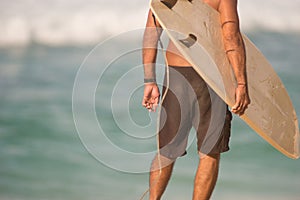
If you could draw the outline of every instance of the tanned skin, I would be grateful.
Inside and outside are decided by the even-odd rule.
[[[237,0],[202,0],[220,13],[220,19],[222,26],[222,37],[224,45],[224,50],[232,67],[237,83],[235,94],[235,103],[231,110],[234,113],[242,116],[250,103],[247,86],[246,64],[245,49],[239,26],[239,19],[237,9]],[[217,180],[220,158],[220,154],[214,154],[212,155],[200,155],[200,160],[194,183],[194,189],[193,200],[208,200],[211,196]],[[162,31],[158,21],[154,22],[151,10],[149,10],[144,37],[143,59],[144,69],[144,75],[145,79],[151,79],[155,78],[155,64],[156,60],[158,39]],[[174,162],[172,162],[167,166],[163,167],[160,172],[157,170],[151,170],[150,175],[150,200],[156,200],[160,199],[167,185],[172,173]],[[159,102],[160,92],[156,82],[144,83],[144,96],[141,104],[150,111],[153,111]],[[168,64],[172,66],[185,67],[190,67],[191,65],[180,53],[172,42],[169,42],[166,55]],[[152,166],[157,166],[158,158],[156,157],[153,161]]]

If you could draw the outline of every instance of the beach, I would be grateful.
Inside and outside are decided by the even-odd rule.
[[[136,22],[139,26],[132,25],[118,29],[111,25],[101,37],[93,36],[98,29],[86,33],[79,28],[85,25],[74,25],[83,35],[68,37],[69,31],[60,33],[61,37],[47,37],[48,31],[37,31],[26,40],[13,35],[10,43],[8,36],[5,41],[0,42],[0,149],[0,200],[74,200],[87,199],[92,200],[139,199],[148,187],[148,172],[151,160],[156,151],[156,113],[149,114],[141,105],[143,87],[143,74],[141,62],[141,48],[142,30],[147,4],[146,0],[137,15],[142,15]],[[230,145],[231,151],[222,154],[219,179],[211,200],[228,200],[232,199],[255,200],[300,200],[300,194],[300,160],[293,160],[284,156],[261,138],[241,120],[236,115],[233,121]],[[244,31],[268,59],[283,82],[291,98],[298,116],[300,112],[300,96],[299,87],[300,81],[299,58],[300,36],[293,24],[281,27],[280,23],[265,27],[263,22],[256,26],[254,17],[251,26],[243,27]],[[163,199],[183,200],[192,198],[193,180],[198,162],[196,143],[193,130],[189,140],[188,154],[177,161],[172,178]],[[81,13],[115,7],[117,2],[102,3],[104,7],[87,6]],[[158,58],[158,81],[162,83],[164,68],[161,53]],[[60,22],[68,23],[69,18],[63,19],[60,13],[67,12],[67,4],[57,8]],[[70,15],[75,13],[83,2],[78,0],[68,11]],[[1,15],[2,22],[12,23],[9,12]],[[44,23],[52,19],[48,15],[39,19]],[[266,17],[279,11],[274,8],[264,16]],[[7,7],[19,11],[20,7],[16,8],[7,3]],[[294,8],[284,6],[292,12]],[[299,1],[295,1],[295,5],[300,5]],[[134,18],[129,14],[128,19]],[[247,22],[246,16],[242,21]],[[293,20],[298,17],[293,15]]]

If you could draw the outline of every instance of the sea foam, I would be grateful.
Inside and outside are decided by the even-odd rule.
[[[93,45],[112,35],[116,35],[125,31],[144,27],[148,8],[148,1],[134,0],[127,1],[111,0],[67,0],[63,1],[55,0],[50,1],[48,0],[39,1],[29,0],[16,0],[12,1],[0,1],[0,23],[1,27],[0,32],[0,46],[13,46],[26,45],[34,42],[49,45]],[[241,21],[241,27],[244,32],[252,32],[258,30],[263,30],[287,33],[292,32],[300,33],[300,28],[299,24],[300,18],[300,0],[266,0],[262,1],[258,0],[244,1],[239,0],[239,10]]]

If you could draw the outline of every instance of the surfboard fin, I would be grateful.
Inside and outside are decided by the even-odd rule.
[[[170,9],[172,9],[177,2],[179,0],[162,0],[160,1]]]
[[[187,38],[179,40],[180,42],[188,48],[189,48],[195,44],[197,40],[197,37],[195,35],[191,34],[189,34]]]

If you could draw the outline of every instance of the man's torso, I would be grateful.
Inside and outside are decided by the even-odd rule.
[[[190,67],[191,65],[182,55],[176,47],[173,42],[170,41],[167,50],[167,57],[168,65],[182,67]],[[206,3],[210,6],[216,10],[218,10],[219,5],[221,0],[204,0],[202,1]]]

